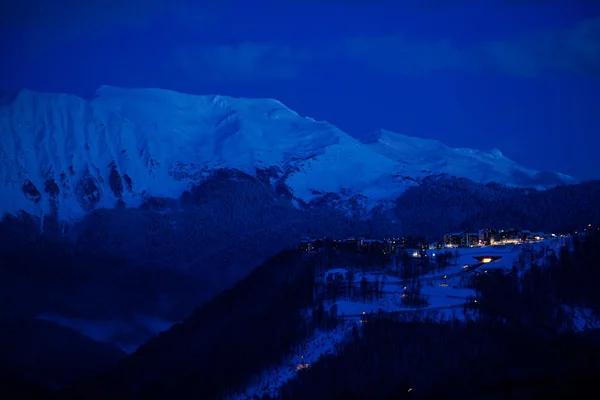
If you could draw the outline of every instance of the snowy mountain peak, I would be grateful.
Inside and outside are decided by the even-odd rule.
[[[562,184],[568,184],[577,183],[577,180],[567,175],[545,171],[541,172],[523,167],[507,157],[499,149],[493,149],[489,152],[466,148],[452,148],[437,140],[420,138],[384,130],[379,130],[374,133],[366,136],[360,140],[371,149],[399,163],[403,174],[414,177],[435,174],[444,174],[452,176],[467,178],[482,183],[495,182],[512,186],[535,187],[542,189]]]
[[[406,136],[383,130],[360,142],[330,124],[301,116],[277,100],[240,98],[218,95],[190,95],[162,89],[131,89],[101,86],[94,95],[84,99],[73,95],[25,91],[0,93],[0,214],[22,211],[37,215],[56,211],[60,219],[75,220],[96,207],[113,207],[119,203],[134,206],[141,204],[146,196],[177,197],[219,169],[235,169],[255,176],[266,171],[272,185],[286,185],[296,199],[308,202],[327,193],[338,193],[344,198],[361,194],[367,207],[393,200],[422,177],[433,174],[446,174],[467,177],[480,182],[495,181],[508,184],[536,186],[541,179],[548,186],[570,181],[568,177],[528,170],[505,158],[499,159],[488,153],[467,149],[452,149],[437,141]]]
[[[266,113],[270,118],[295,117],[299,115],[279,101],[271,98],[238,98],[221,95],[206,95],[202,96],[186,94],[165,89],[149,88],[122,88],[110,86],[102,86],[96,90],[94,99],[101,99],[105,104],[109,104],[113,107],[118,104],[137,108],[153,106],[184,107],[195,107],[199,110],[204,110],[209,105],[213,108],[247,116],[259,113]]]

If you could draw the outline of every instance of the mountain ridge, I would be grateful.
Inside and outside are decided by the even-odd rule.
[[[421,138],[394,132],[380,129],[362,138],[361,142],[367,145],[373,150],[410,168],[418,164],[421,170],[413,170],[407,173],[413,176],[432,173],[468,178],[479,183],[488,183],[493,182],[505,184],[509,186],[530,186],[545,189],[554,185],[558,182],[569,184],[580,183],[577,179],[564,174],[547,171],[539,171],[524,167],[507,157],[497,147],[487,151],[469,148],[452,148],[437,140]]]
[[[363,196],[366,210],[385,203],[389,207],[404,190],[430,175],[451,175],[470,178],[479,182],[492,181],[515,186],[549,187],[577,181],[566,175],[528,170],[509,160],[512,171],[500,173],[501,179],[484,176],[468,176],[478,164],[469,164],[466,172],[448,168],[447,163],[456,164],[456,151],[438,142],[434,147],[442,150],[446,158],[424,164],[423,159],[436,155],[430,151],[422,154],[408,153],[395,157],[389,154],[404,136],[383,130],[376,143],[366,143],[348,135],[329,123],[301,116],[276,99],[253,99],[214,95],[190,95],[162,89],[131,89],[103,86],[86,99],[69,94],[41,93],[25,90],[3,93],[0,108],[0,174],[4,197],[0,205],[1,214],[23,211],[37,216],[55,212],[60,220],[73,221],[81,218],[94,208],[110,208],[119,205],[138,207],[149,196],[176,198],[220,169],[238,170],[253,176],[267,175],[269,184],[288,187],[292,198],[303,203],[309,203],[329,193],[339,194],[345,200],[357,195]],[[411,138],[420,148],[433,142],[427,139]],[[389,140],[382,145],[381,137],[396,137],[394,147]]]

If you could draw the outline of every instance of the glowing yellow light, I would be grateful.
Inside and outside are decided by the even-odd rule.
[[[411,392],[412,390],[412,388],[410,388],[409,387],[408,392]]]
[[[483,258],[482,261],[484,263],[490,263],[492,260],[492,258],[486,257],[488,258]]]

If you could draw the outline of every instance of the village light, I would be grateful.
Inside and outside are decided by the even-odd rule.
[[[492,260],[492,258],[488,257],[484,258],[482,260],[483,263],[490,263]]]

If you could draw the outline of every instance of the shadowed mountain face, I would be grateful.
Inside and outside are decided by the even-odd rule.
[[[137,209],[119,208],[94,211],[77,224],[65,227],[49,216],[42,222],[35,217],[5,218],[0,225],[3,240],[0,244],[0,288],[5,296],[0,311],[3,315],[41,317],[75,329],[97,340],[103,340],[130,351],[169,325],[188,316],[194,308],[232,285],[269,257],[286,248],[296,247],[299,235],[323,235],[341,237],[360,232],[366,233],[391,232],[390,223],[383,218],[365,221],[347,216],[345,212],[326,205],[301,209],[294,206],[286,196],[280,196],[274,188],[255,178],[224,173],[207,181],[177,199],[151,198]]]
[[[510,188],[495,184],[481,185],[465,179],[433,177],[406,191],[397,201],[393,212],[377,209],[364,218],[359,218],[338,198],[330,196],[326,200],[296,207],[288,196],[278,194],[277,189],[254,177],[224,172],[188,192],[178,199],[150,198],[138,209],[121,208],[93,211],[79,223],[66,228],[48,216],[43,223],[34,217],[6,218],[0,225],[3,240],[0,244],[0,284],[5,300],[0,311],[5,315],[35,317],[42,317],[72,328],[92,338],[111,343],[129,352],[171,324],[188,316],[194,308],[233,285],[266,259],[284,249],[297,247],[299,235],[341,237],[369,235],[376,237],[403,235],[423,236],[433,242],[449,231],[474,230],[483,227],[520,227],[534,231],[567,232],[600,218],[599,210],[594,206],[600,198],[600,182],[593,182],[542,191]]]
[[[600,181],[588,182],[576,185],[563,186],[543,191],[528,189],[517,189],[495,184],[478,184],[465,179],[441,179],[429,178],[421,185],[411,188],[396,201],[396,214],[407,232],[421,232],[426,235],[436,232],[431,238],[438,240],[444,233],[465,230],[473,231],[485,227],[517,227],[548,232],[571,232],[576,229],[584,227],[600,218],[600,209],[594,205],[600,200]]]
[[[310,335],[309,322],[306,317],[305,309],[312,306],[315,281],[314,266],[302,260],[297,251],[283,251],[259,266],[232,288],[222,293],[196,309],[186,320],[145,344],[136,352],[102,374],[80,382],[64,391],[65,398],[182,398],[199,396],[207,399],[218,398],[226,387],[233,387],[241,385],[264,365],[276,363],[294,346]],[[235,365],[246,365],[242,369]]]

